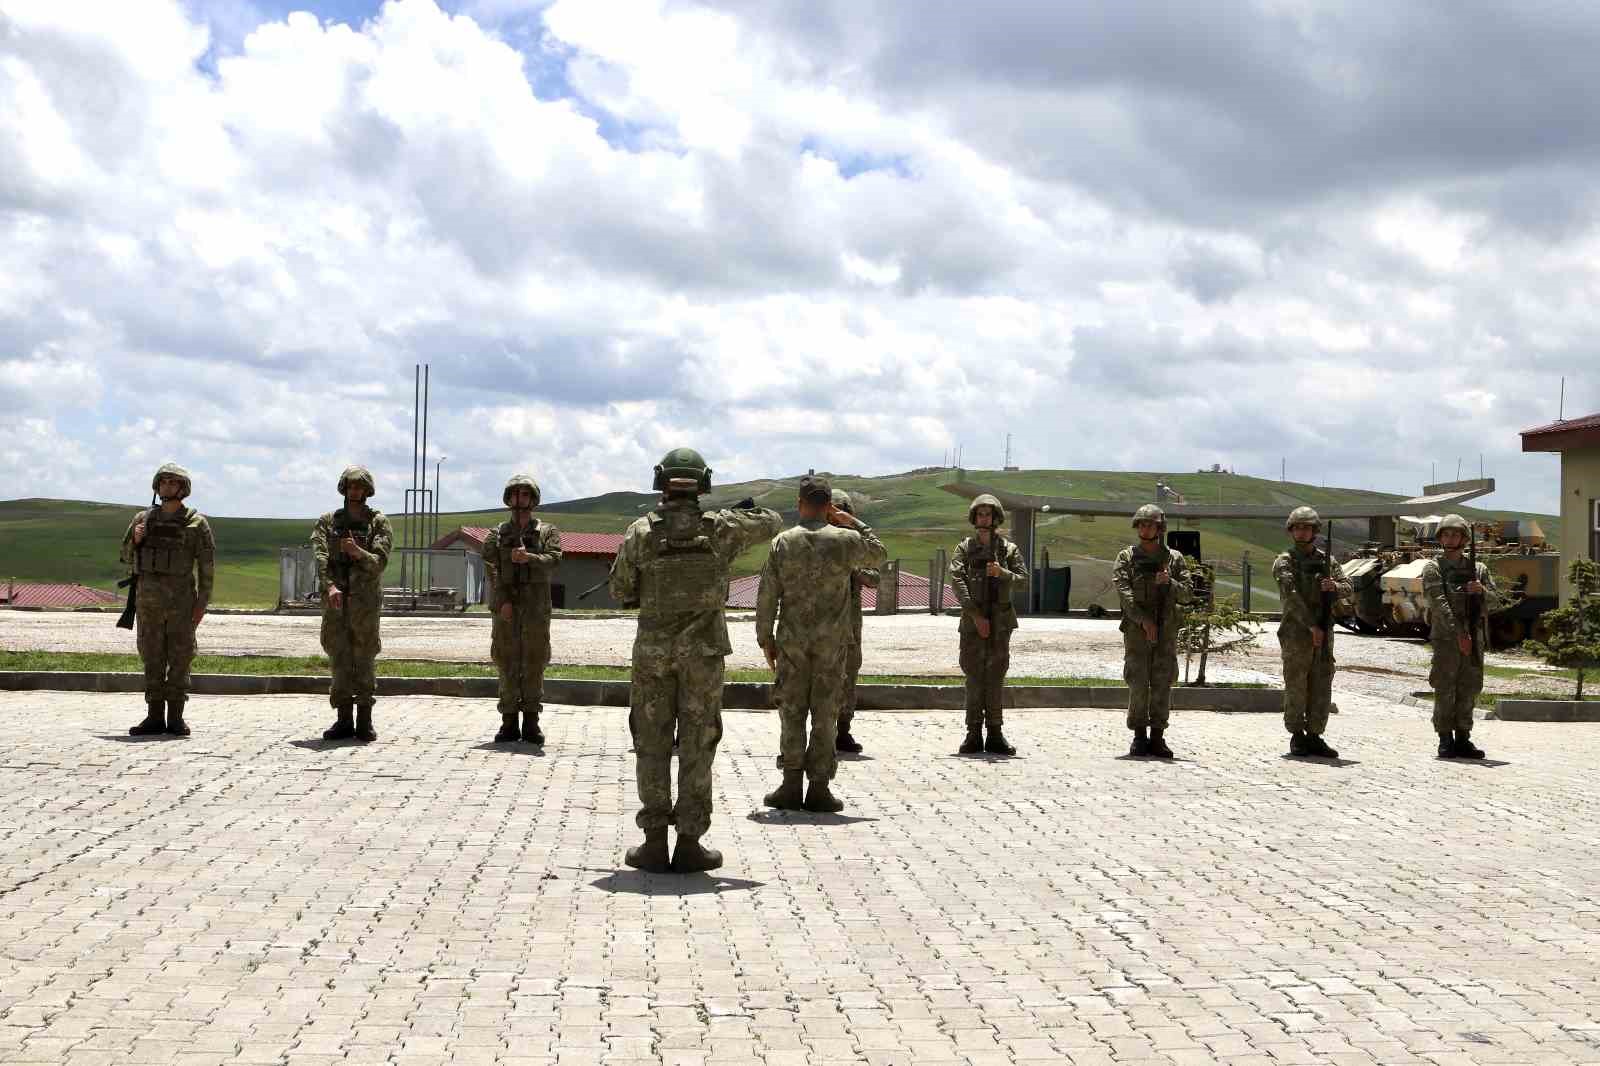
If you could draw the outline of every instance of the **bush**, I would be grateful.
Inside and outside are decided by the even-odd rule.
[[[1576,670],[1576,700],[1583,700],[1585,672],[1600,669],[1600,596],[1595,595],[1600,585],[1600,565],[1582,558],[1571,561],[1568,573],[1576,594],[1571,603],[1543,615],[1541,624],[1548,635],[1542,640],[1529,639],[1524,645],[1525,649],[1553,666]]]

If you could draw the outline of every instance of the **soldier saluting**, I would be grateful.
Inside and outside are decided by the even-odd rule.
[[[540,488],[530,475],[519,473],[509,478],[503,491],[503,502],[512,514],[486,539],[481,552],[490,589],[489,603],[492,619],[491,653],[499,678],[498,708],[503,722],[493,741],[499,744],[520,740],[541,746],[545,739],[540,726],[544,674],[551,657],[550,631],[552,612],[551,575],[563,556],[561,534],[554,525],[534,519],[533,512],[541,500]]]
[[[836,741],[836,750],[849,753],[860,753],[864,748],[853,736],[851,731],[857,703],[856,689],[863,658],[863,621],[862,588],[878,588],[881,580],[880,568],[874,567],[860,567],[854,571],[850,580],[851,596],[852,640],[847,656],[844,701],[839,717]],[[833,502],[837,509],[852,516],[856,514],[851,497],[846,491],[834,489]]]
[[[1352,587],[1336,560],[1314,545],[1323,523],[1315,510],[1307,505],[1293,509],[1284,523],[1294,545],[1275,559],[1272,572],[1279,585],[1282,617],[1278,631],[1285,684],[1284,707],[1285,728],[1291,733],[1290,755],[1336,758],[1338,753],[1321,738],[1327,726],[1332,701],[1331,688],[1335,665],[1331,625],[1325,623],[1332,613],[1324,610],[1325,597],[1343,598],[1352,594]]]
[[[1184,555],[1164,545],[1166,518],[1161,508],[1149,504],[1139,507],[1131,522],[1140,543],[1121,550],[1113,567],[1113,580],[1121,602],[1122,618],[1120,626],[1124,642],[1124,677],[1130,688],[1127,727],[1134,732],[1129,755],[1172,758],[1174,754],[1163,738],[1170,719],[1171,688],[1177,677],[1177,604],[1191,602],[1192,590]]]
[[[630,724],[635,728],[636,778],[641,807],[635,822],[645,832],[645,842],[627,851],[626,864],[646,871],[683,873],[716,869],[723,863],[721,853],[700,844],[711,820],[713,759],[722,734],[721,713],[725,657],[732,652],[725,617],[730,563],[741,552],[776,535],[783,527],[782,515],[745,500],[734,510],[703,511],[698,498],[711,489],[711,469],[692,448],[672,449],[655,468],[653,487],[662,494],[656,508],[630,525],[611,571],[609,589],[615,600],[640,607],[632,660]],[[675,732],[679,742],[678,798],[672,799],[671,762]],[[669,862],[666,828],[675,822],[678,836]]]
[[[950,584],[960,603],[960,664],[965,676],[966,737],[958,750],[965,755],[983,751],[1010,756],[1017,753],[1003,735],[1004,679],[1009,666],[1009,642],[1018,624],[1011,593],[1017,582],[1027,582],[1028,570],[1017,547],[998,533],[1006,518],[998,498],[986,493],[977,496],[969,507],[968,519],[976,532],[958,544],[950,567]]]
[[[1505,599],[1494,583],[1487,565],[1467,558],[1463,550],[1472,530],[1463,517],[1450,513],[1439,522],[1437,536],[1443,555],[1427,560],[1422,569],[1423,588],[1429,604],[1432,659],[1429,681],[1434,691],[1433,725],[1438,736],[1438,758],[1482,759],[1485,753],[1470,741],[1475,705],[1484,683],[1483,654],[1487,646],[1487,616],[1505,604]]]
[[[135,514],[122,541],[121,560],[130,565],[137,584],[135,594],[137,647],[143,663],[147,716],[128,731],[135,736],[166,734],[187,737],[192,732],[184,720],[184,707],[191,688],[191,664],[196,651],[195,632],[206,612],[213,590],[215,544],[207,518],[183,504],[192,491],[191,475],[177,463],[165,463],[153,475],[152,490],[160,503]]]
[[[325,740],[356,739],[365,743],[377,739],[372,720],[376,689],[375,661],[381,649],[382,574],[392,550],[392,528],[386,516],[368,505],[375,492],[375,480],[367,467],[349,466],[341,474],[336,485],[344,506],[321,516],[313,529],[312,540],[323,604],[321,644],[330,661],[330,703],[336,711],[336,722],[322,733]]]

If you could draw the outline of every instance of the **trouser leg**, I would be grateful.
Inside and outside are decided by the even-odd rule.
[[[706,657],[685,663],[679,676],[677,731],[679,746],[678,796],[674,811],[679,837],[699,838],[709,828],[713,807],[713,771],[715,754],[723,732],[721,719],[724,661],[721,657]],[[670,756],[672,736],[669,731],[666,736],[667,749]]]

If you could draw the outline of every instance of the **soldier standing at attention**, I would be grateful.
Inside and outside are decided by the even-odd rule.
[[[775,692],[781,721],[782,785],[764,798],[769,807],[836,813],[844,808],[828,785],[837,770],[836,745],[839,714],[845,699],[846,662],[853,642],[852,578],[858,568],[883,564],[887,551],[869,527],[833,503],[834,495],[826,478],[810,474],[800,479],[798,505],[800,523],[775,536],[761,576],[756,619],[757,640],[775,674]],[[809,787],[802,798],[801,775],[809,779]],[[807,714],[811,723],[807,741]]]
[[[1164,737],[1170,718],[1171,689],[1177,677],[1178,603],[1189,603],[1193,594],[1184,554],[1165,546],[1166,519],[1161,508],[1148,504],[1139,508],[1131,521],[1140,543],[1123,549],[1114,563],[1113,578],[1121,603],[1124,650],[1124,677],[1130,689],[1127,725],[1135,734],[1128,754],[1136,756],[1174,757]]]
[[[1425,562],[1422,572],[1423,588],[1429,604],[1432,659],[1429,681],[1434,691],[1433,725],[1439,737],[1438,758],[1482,759],[1485,753],[1470,741],[1476,699],[1484,686],[1483,654],[1487,647],[1487,616],[1506,604],[1485,563],[1469,561],[1462,550],[1472,531],[1461,515],[1449,514],[1440,521],[1437,536],[1443,555]],[[1468,600],[1473,596],[1480,597],[1475,627],[1469,624]]]
[[[511,511],[511,517],[499,525],[485,541],[482,550],[492,621],[491,656],[497,668],[501,725],[493,740],[497,743],[515,742],[520,739],[539,746],[545,741],[540,725],[544,673],[551,658],[550,631],[552,608],[550,577],[563,555],[561,534],[555,526],[532,518],[542,495],[532,476],[518,473],[509,478],[503,491],[503,502]]]
[[[959,625],[960,664],[965,676],[966,737],[958,751],[966,755],[983,751],[1010,756],[1017,753],[1002,734],[1004,679],[1009,666],[1009,642],[1018,624],[1011,594],[1017,583],[1028,581],[1028,570],[1017,547],[998,533],[1006,518],[997,497],[981,493],[969,506],[969,522],[976,532],[959,543],[950,566],[950,586],[958,598],[962,611]],[[987,741],[982,731],[987,725]]]
[[[699,843],[712,817],[712,764],[722,732],[721,709],[725,657],[732,652],[725,619],[730,564],[739,553],[776,535],[783,527],[782,516],[744,499],[735,510],[703,512],[698,497],[711,489],[711,470],[696,451],[680,447],[669,452],[656,467],[653,487],[663,495],[654,510],[629,526],[611,572],[609,590],[617,602],[639,605],[638,626],[633,647],[630,722],[635,728],[636,778],[641,807],[635,822],[645,832],[645,842],[627,851],[626,864],[645,871],[685,873],[719,868],[722,854]],[[674,736],[679,740],[678,799],[672,800],[671,762]],[[675,822],[678,836],[669,862],[666,827]]]
[[[391,552],[393,537],[389,520],[367,503],[375,493],[375,480],[367,468],[354,465],[343,470],[336,487],[344,502],[338,510],[321,515],[313,530],[312,540],[323,604],[321,644],[331,663],[330,702],[336,712],[336,722],[322,733],[326,740],[356,739],[367,743],[377,738],[371,719],[376,690],[375,661],[381,649],[382,574]]]
[[[1307,505],[1292,510],[1285,525],[1295,545],[1275,558],[1272,571],[1280,590],[1282,620],[1278,629],[1285,685],[1284,724],[1291,734],[1290,755],[1336,758],[1338,753],[1322,739],[1331,709],[1331,687],[1335,666],[1332,629],[1322,624],[1322,604],[1325,593],[1341,598],[1352,594],[1352,588],[1337,562],[1314,544],[1322,523],[1316,511]]]
[[[878,588],[880,581],[880,570],[874,566],[855,569],[850,582],[851,593],[852,639],[846,660],[846,676],[843,706],[839,714],[836,747],[839,752],[860,753],[864,748],[850,733],[856,707],[856,687],[863,660],[863,625],[862,588]],[[833,493],[833,503],[837,509],[854,517],[855,511],[849,493],[836,489]]]
[[[164,734],[186,737],[192,732],[184,720],[184,706],[191,688],[191,664],[196,651],[195,632],[205,614],[213,591],[215,543],[207,519],[183,503],[193,489],[189,472],[175,463],[165,463],[152,478],[152,489],[160,503],[134,515],[122,541],[121,560],[130,565],[138,583],[135,591],[137,647],[143,663],[147,716],[128,731],[133,736]]]

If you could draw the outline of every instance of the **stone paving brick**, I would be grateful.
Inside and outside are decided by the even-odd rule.
[[[1600,904],[1592,890],[1600,853],[1600,784],[1588,764],[1600,726],[1485,723],[1475,734],[1496,759],[1482,765],[1434,761],[1425,714],[1341,697],[1339,765],[1286,760],[1281,725],[1271,717],[1179,713],[1173,727],[1182,758],[1170,764],[1119,759],[1127,737],[1115,712],[1017,712],[1018,759],[957,758],[958,715],[869,713],[858,719],[867,757],[841,760],[841,817],[767,811],[777,724],[769,714],[727,713],[711,837],[729,860],[714,876],[639,875],[619,862],[638,834],[624,711],[551,707],[544,754],[483,744],[486,703],[444,699],[385,700],[383,740],[369,747],[321,743],[326,707],[302,698],[195,699],[190,741],[129,741],[136,696],[0,693],[0,1062],[596,1064],[1061,1063],[1123,1066],[1600,1063]]]

